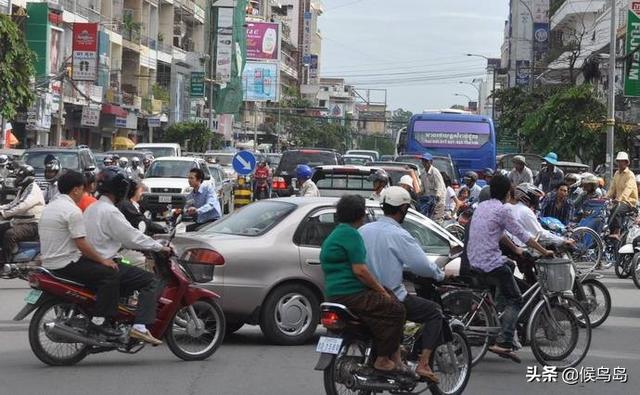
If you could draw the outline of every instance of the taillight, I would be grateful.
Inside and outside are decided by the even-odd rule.
[[[274,177],[272,183],[272,188],[275,189],[282,190],[287,189],[287,187],[285,179],[282,177]]]
[[[340,318],[338,314],[332,311],[323,311],[321,317],[321,324],[326,328],[330,330],[339,330],[344,328],[345,324]]]
[[[193,248],[195,249],[190,249],[184,252],[180,260],[191,264],[212,265],[224,265],[225,263],[223,256],[216,251],[210,249],[198,248]]]

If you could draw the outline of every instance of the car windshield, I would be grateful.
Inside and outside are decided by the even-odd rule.
[[[292,175],[295,171],[296,166],[300,164],[306,164],[313,168],[314,167],[324,165],[338,165],[337,161],[336,154],[332,152],[311,150],[300,150],[298,151],[288,151],[283,154],[279,165],[280,173],[285,174]]]
[[[317,176],[313,176],[318,188],[322,190],[324,189],[364,191],[373,191],[373,183],[369,179],[369,174],[346,174],[322,173]]]
[[[149,168],[144,178],[187,178],[190,170],[198,166],[195,162],[185,161],[154,161]]]
[[[138,150],[149,151],[153,154],[154,158],[176,156],[176,153],[174,148],[168,147],[142,147],[135,150]]]
[[[221,220],[216,222],[211,225],[201,229],[199,232],[205,234],[226,234],[250,236],[256,236],[264,233],[281,221],[298,207],[291,203],[272,201],[259,201],[244,207]]]
[[[370,162],[371,160],[370,158],[350,157],[345,157],[347,156],[343,157],[344,163],[348,165],[364,165]]]
[[[25,152],[21,160],[35,169],[40,170],[44,170],[44,161],[47,156],[52,155],[59,160],[62,168],[69,169],[79,170],[79,157],[78,152],[33,151],[31,152]]]

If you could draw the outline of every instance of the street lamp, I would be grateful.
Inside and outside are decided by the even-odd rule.
[[[476,89],[476,90],[479,96],[480,94],[480,90],[475,84],[468,82],[462,81],[457,82],[460,84],[462,84],[469,85]]]
[[[496,74],[497,70],[495,66],[496,65],[491,65],[492,73],[493,77],[492,78],[492,93],[491,91],[492,99],[492,112],[491,117],[493,121],[495,118],[495,101],[496,79]],[[477,54],[467,53],[466,56],[471,57],[479,57],[484,59],[487,60],[487,66],[488,68],[490,64],[490,60],[491,59],[486,56]]]
[[[469,107],[469,103],[473,102],[473,100],[468,95],[459,93],[454,93],[453,95],[455,96],[464,97],[468,100],[467,107],[468,109]]]

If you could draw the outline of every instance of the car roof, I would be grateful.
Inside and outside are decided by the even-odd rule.
[[[325,171],[342,170],[353,170],[364,173],[369,173],[374,172],[381,169],[378,167],[367,166],[357,165],[324,165],[320,166],[317,166],[313,169]]]
[[[385,168],[390,168],[394,167],[397,168],[408,167],[414,170],[418,170],[418,166],[416,164],[412,163],[405,162],[385,161],[376,161],[370,163],[371,166],[375,166]]]
[[[155,161],[182,161],[186,162],[203,161],[203,159],[202,158],[192,157],[186,157],[182,156],[178,157],[176,156],[172,156],[174,157],[164,157],[156,158]]]
[[[25,152],[45,151],[62,152],[76,151],[83,150],[90,150],[89,148],[83,147],[66,147],[51,146],[47,147],[34,147],[26,149]]]
[[[342,156],[344,157],[342,158],[360,158],[365,159],[373,157],[371,155],[353,154],[346,154]]]

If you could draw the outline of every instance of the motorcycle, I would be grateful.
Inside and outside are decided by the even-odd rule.
[[[26,276],[32,289],[25,298],[26,306],[14,317],[14,321],[21,321],[35,311],[28,328],[30,346],[36,357],[46,364],[54,366],[71,365],[78,363],[88,355],[111,351],[134,354],[144,348],[145,343],[129,337],[128,333],[133,323],[137,307],[136,294],[120,299],[115,324],[121,335],[115,338],[108,337],[91,329],[89,324],[94,310],[95,298],[94,292],[81,283],[57,276],[45,268],[40,267],[33,270]],[[214,251],[201,248],[193,248],[185,251],[179,259],[173,254],[151,253],[155,264],[154,270],[164,289],[157,302],[157,317],[150,331],[155,338],[164,338],[170,350],[179,358],[185,360],[204,360],[216,351],[224,339],[226,322],[223,311],[216,301],[219,296],[213,292],[194,286],[193,283],[205,283],[212,280],[215,267],[224,264],[223,258]],[[167,247],[175,235],[175,227],[180,221],[180,215],[172,219],[170,235],[163,243]]]
[[[254,176],[255,183],[254,196],[254,200],[261,200],[270,198],[269,187],[268,177],[262,177]]]
[[[421,324],[407,322],[404,327],[404,334],[401,344],[403,362],[411,368],[411,373],[401,372],[381,372],[373,369],[373,363],[376,357],[371,336],[367,329],[356,315],[343,305],[334,303],[321,303],[321,323],[327,330],[327,334],[320,337],[316,350],[321,354],[314,370],[323,371],[325,392],[329,395],[348,393],[368,394],[386,391],[395,394],[411,394],[422,393],[428,389],[434,394],[459,394],[463,392],[469,380],[471,369],[471,351],[465,335],[463,325],[457,320],[446,317],[443,323],[443,342],[433,351],[430,364],[440,382],[437,384],[423,381],[414,373],[422,347],[420,343],[423,328]],[[425,385],[420,390],[416,390],[420,385]]]
[[[627,272],[628,271],[636,287],[640,289],[640,225],[634,223],[629,229],[623,244],[618,251],[618,253],[621,258],[621,262],[623,262],[622,271]],[[623,266],[627,263],[627,267]]]

